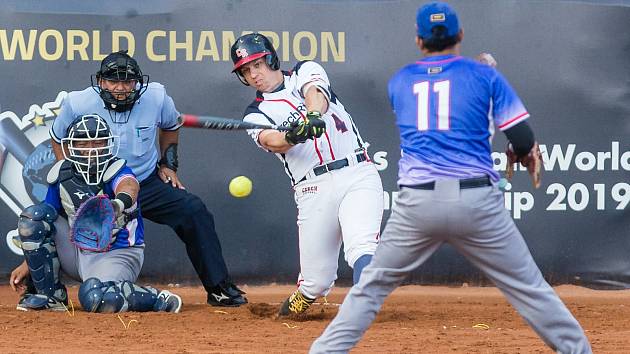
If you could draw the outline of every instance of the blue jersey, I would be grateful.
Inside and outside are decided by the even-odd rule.
[[[391,78],[388,87],[391,105],[396,114],[401,140],[401,158],[399,162],[399,185],[412,185],[425,183],[441,178],[469,178],[487,175],[494,181],[498,181],[499,175],[493,168],[491,156],[491,141],[495,128],[505,130],[527,119],[529,115],[519,98],[503,76],[493,68],[461,56],[446,55],[429,57],[404,67]]]
[[[177,130],[181,125],[178,112],[171,97],[167,95],[164,86],[158,83],[150,83],[146,91],[134,105],[127,123],[113,123],[110,114],[115,114],[105,108],[104,103],[97,92],[90,87],[82,91],[74,91],[69,93],[62,104],[59,115],[54,121],[50,133],[52,139],[57,143],[61,143],[61,139],[66,137],[68,127],[77,116],[96,113],[106,120],[114,136],[118,136],[120,140],[120,145],[117,157],[127,160],[127,165],[131,168],[140,181],[144,180],[156,169],[159,153],[156,144],[157,127],[166,130]]]
[[[70,226],[73,225],[76,212],[81,203],[91,196],[101,193],[108,196],[112,200],[115,196],[115,191],[117,186],[123,179],[130,178],[135,179],[135,176],[129,167],[125,166],[108,182],[100,186],[87,186],[80,175],[74,174],[70,179],[49,185],[45,201],[52,206],[62,215],[66,214]],[[118,228],[114,229],[114,233],[115,240],[110,249],[117,249],[143,245],[144,243],[144,230],[143,221],[137,201],[133,206],[125,210],[125,214],[132,215],[132,218]]]

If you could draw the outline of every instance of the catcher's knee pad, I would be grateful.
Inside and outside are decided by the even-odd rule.
[[[47,203],[43,203],[30,206],[23,210],[18,221],[18,233],[20,238],[21,246],[24,250],[33,250],[39,248],[45,240],[50,238],[54,231],[53,222],[57,219],[58,215],[55,209]]]
[[[119,287],[113,282],[102,282],[96,278],[90,278],[81,284],[78,295],[81,305],[85,311],[103,313],[112,313],[125,311],[127,307],[126,301],[121,292]]]
[[[120,283],[121,292],[128,304],[128,310],[131,311],[145,312],[154,310],[154,306],[157,300],[158,291],[151,287],[143,287],[128,281],[124,281]]]
[[[28,218],[32,220],[43,220],[51,224],[58,218],[58,214],[54,207],[49,204],[44,202],[42,203],[30,206],[24,209],[20,215],[20,217],[24,217]]]

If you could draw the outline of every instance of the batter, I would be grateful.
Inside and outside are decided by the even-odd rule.
[[[381,179],[367,152],[367,144],[362,138],[353,120],[331,88],[327,74],[320,65],[312,61],[299,62],[290,72],[280,70],[277,54],[270,41],[262,34],[254,33],[241,36],[231,48],[234,71],[241,81],[257,90],[255,100],[247,107],[243,119],[248,122],[289,126],[293,129],[287,133],[274,130],[249,130],[250,137],[263,149],[275,153],[282,163],[294,189],[298,213],[297,223],[299,234],[300,270],[297,290],[281,305],[280,316],[303,313],[317,298],[328,294],[337,278],[339,250],[343,242],[346,262],[353,268],[353,281],[358,281],[362,270],[370,261],[378,245],[383,207],[383,191]]]

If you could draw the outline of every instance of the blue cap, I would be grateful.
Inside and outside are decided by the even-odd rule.
[[[418,9],[416,21],[417,27],[417,35],[424,39],[429,39],[432,35],[432,30],[436,25],[444,26],[447,30],[447,36],[450,37],[457,35],[460,29],[456,12],[451,6],[443,2],[432,2],[422,6]]]

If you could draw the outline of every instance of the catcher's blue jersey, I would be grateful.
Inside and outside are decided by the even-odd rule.
[[[440,178],[469,178],[487,175],[496,182],[499,178],[498,172],[494,171],[491,156],[491,141],[495,126],[504,131],[530,117],[519,98],[503,76],[493,68],[460,56],[447,55],[428,57],[404,67],[391,78],[388,88],[391,105],[396,115],[401,138],[401,158],[399,162],[399,185],[412,185],[425,183]]]
[[[67,215],[70,226],[73,226],[75,214],[82,202],[86,200],[90,197],[101,192],[106,195],[111,199],[115,198],[115,190],[120,181],[127,178],[136,178],[132,171],[129,167],[125,166],[108,182],[104,184],[100,187],[96,186],[87,186],[81,176],[76,175],[69,181],[53,183],[49,185],[45,201],[52,206],[62,215]],[[131,216],[127,222],[119,228],[115,228],[113,232],[115,240],[110,249],[117,249],[143,245],[144,243],[144,230],[143,221],[137,201],[131,208],[124,211]]]

